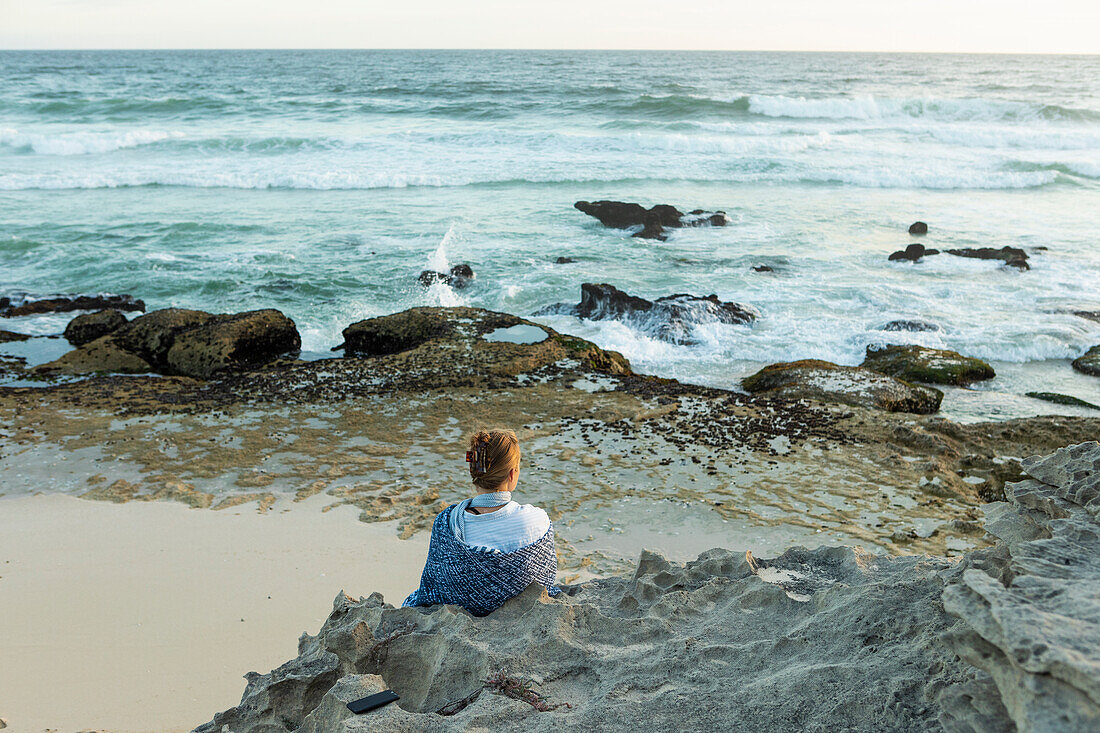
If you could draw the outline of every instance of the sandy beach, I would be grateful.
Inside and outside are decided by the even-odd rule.
[[[213,512],[167,502],[118,504],[88,501],[57,494],[0,498],[0,636],[4,659],[0,667],[0,715],[14,732],[104,730],[113,733],[165,733],[189,730],[215,710],[234,705],[244,686],[243,673],[251,669],[265,672],[295,653],[295,640],[302,632],[315,630],[329,613],[331,596],[340,588],[354,596],[379,592],[396,605],[417,584],[427,537],[399,540],[391,523],[361,524],[353,507],[340,507],[322,513],[323,499],[287,507],[277,503],[263,516],[250,507]]]

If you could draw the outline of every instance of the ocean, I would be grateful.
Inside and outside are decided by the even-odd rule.
[[[1100,404],[1100,380],[1075,373],[1068,363],[1100,340],[1100,324],[1072,311],[1100,311],[1100,56],[517,51],[103,51],[99,52],[0,52],[0,293],[130,293],[154,308],[177,306],[224,312],[274,306],[297,321],[308,357],[325,356],[355,320],[421,305],[472,305],[526,316],[549,304],[578,301],[582,282],[605,282],[646,298],[685,292],[749,304],[761,314],[755,324],[699,326],[692,345],[674,345],[621,322],[553,316],[537,320],[624,353],[639,371],[729,388],[764,364],[810,357],[858,365],[869,343],[916,342],[990,360],[999,377],[968,390],[950,389],[942,413],[966,421],[1058,412],[1088,414],[1024,397],[1025,391],[1059,391]],[[667,242],[642,240],[603,226],[572,207],[579,200],[611,199],[727,211],[730,225],[674,230]],[[886,260],[913,240],[906,230],[915,219],[929,222],[926,247],[1022,247],[1030,253],[1030,271],[944,255],[913,264]],[[468,289],[419,285],[419,272],[469,262],[477,276]],[[40,334],[60,332],[69,315],[9,319],[2,327]],[[884,332],[884,323],[915,318],[940,327],[932,332]]]

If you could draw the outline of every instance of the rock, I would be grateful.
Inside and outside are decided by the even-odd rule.
[[[1100,444],[1093,442],[1062,448],[1050,456],[1027,458],[1022,465],[1030,479],[1005,487],[1008,501],[986,507],[986,530],[998,541],[993,548],[972,552],[948,578],[943,594],[944,609],[961,623],[942,637],[959,658],[986,673],[993,684],[984,686],[989,697],[999,700],[1017,730],[1043,731],[1098,730],[1100,724],[1100,598],[1095,591],[1100,575]]]
[[[146,373],[155,372],[200,378],[207,378],[223,372],[253,368],[283,354],[300,349],[300,338],[293,321],[276,310],[265,310],[219,315],[183,309],[163,309],[139,316],[107,335],[85,344],[54,361],[35,368],[44,372],[65,374],[112,373]]]
[[[754,321],[758,314],[751,307],[732,302],[721,301],[714,295],[703,297],[686,294],[677,294],[661,297],[654,301],[631,295],[608,284],[583,283],[581,287],[581,300],[577,305],[558,304],[541,309],[535,315],[566,314],[589,320],[618,320],[627,322],[641,330],[663,340],[681,344],[696,343],[691,335],[694,325],[704,323],[746,324]]]
[[[475,276],[474,272],[469,264],[463,263],[451,267],[449,273],[444,273],[428,270],[422,271],[418,277],[418,281],[426,288],[437,282],[441,282],[445,285],[458,289],[465,288]]]
[[[1072,367],[1076,370],[1087,375],[1100,377],[1100,344],[1092,347],[1083,355],[1072,362]]]
[[[127,323],[127,319],[119,310],[109,309],[88,314],[80,315],[69,322],[64,332],[65,339],[74,346],[81,346],[117,330]]]
[[[867,347],[865,359],[861,366],[896,378],[911,382],[965,386],[974,382],[993,378],[995,373],[992,367],[982,360],[964,356],[953,351],[929,348],[917,345],[890,345],[882,346],[872,345]]]
[[[168,371],[172,374],[207,379],[223,372],[245,370],[259,366],[283,355],[294,354],[300,350],[301,340],[295,322],[276,309],[264,309],[228,315],[218,315],[202,324],[178,333],[166,355]]]
[[[0,330],[0,343],[22,342],[31,338],[31,336],[15,332],[4,330]]]
[[[580,363],[584,369],[614,375],[631,375],[630,364],[620,353],[602,350],[591,342],[559,333],[550,328],[513,315],[472,308],[416,308],[354,323],[343,331],[347,356],[372,357],[372,370],[379,379],[392,377],[403,382],[429,385],[482,384],[491,376],[506,377],[568,362]],[[508,338],[509,330],[543,334],[541,338]]]
[[[932,414],[938,410],[943,394],[938,390],[908,383],[862,367],[847,367],[820,360],[803,360],[794,362],[773,364],[742,380],[742,387],[748,392],[786,399],[809,399],[822,402],[847,404],[894,412],[908,412],[922,414]]]
[[[444,317],[434,309],[417,308],[390,315],[363,320],[352,324],[343,330],[345,354],[351,356],[376,356],[397,353],[415,348],[431,340],[449,335],[454,329],[453,321]]]
[[[216,317],[212,314],[201,311],[177,308],[169,308],[151,312],[136,318],[112,334],[113,341],[123,350],[134,354],[160,370],[167,369],[167,355],[177,335],[189,329],[203,325]]]
[[[101,373],[134,374],[154,373],[158,370],[151,364],[134,353],[121,348],[113,335],[107,335],[77,348],[50,362],[34,367],[35,372],[49,374],[81,375]]]
[[[622,229],[638,226],[643,228],[632,236],[664,241],[666,237],[663,232],[663,228],[678,228],[688,226],[725,226],[730,220],[723,211],[709,212],[697,209],[686,215],[671,205],[659,204],[647,209],[636,203],[601,200],[593,202],[579,201],[574,204],[575,208],[599,220],[604,226]]]
[[[938,250],[925,248],[922,244],[910,244],[903,250],[895,252],[889,255],[888,260],[891,261],[906,260],[916,262],[925,256],[930,256],[939,254]]]
[[[14,317],[47,313],[66,312],[81,310],[97,310],[114,309],[122,311],[145,311],[145,303],[128,295],[115,295],[103,294],[92,296],[83,295],[73,296],[54,296],[33,299],[26,295],[0,298],[0,317]]]
[[[917,221],[910,225],[908,231],[910,235],[923,235],[928,233],[928,225],[922,221]]]
[[[1100,406],[1072,396],[1057,393],[1045,392],[1027,392],[1026,396],[1045,401],[1057,404],[1095,409],[1100,410]]]
[[[556,264],[569,264],[577,262],[575,259],[570,257],[560,256],[555,261]]]
[[[646,213],[643,219],[643,225],[642,229],[632,235],[634,237],[666,241],[668,235],[664,234],[660,216],[651,211]]]
[[[1028,256],[1023,249],[1005,246],[999,249],[991,248],[967,248],[946,250],[947,253],[955,256],[988,260],[992,259],[1003,260],[1007,266],[1017,267],[1021,269],[1029,269],[1027,262]]]
[[[767,265],[756,265],[752,267],[753,271],[760,273],[773,272],[773,268]]]
[[[925,321],[917,320],[895,320],[887,323],[880,328],[879,330],[895,332],[903,331],[912,332],[937,332],[942,329],[936,324]]]
[[[1076,310],[1071,312],[1077,316],[1085,319],[1100,322],[1100,311],[1092,311]]]

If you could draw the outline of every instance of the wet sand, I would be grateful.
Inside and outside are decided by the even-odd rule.
[[[104,730],[119,733],[187,731],[209,717],[210,711],[234,705],[244,688],[242,670],[268,671],[296,653],[293,641],[303,631],[315,632],[331,610],[330,599],[341,587],[354,597],[379,591],[395,605],[416,586],[426,549],[426,536],[398,540],[393,523],[363,524],[352,506],[320,511],[326,501],[304,502],[289,509],[278,503],[264,516],[251,507],[217,512],[196,510],[174,502],[112,504],[55,494],[0,498],[0,714],[13,732]]]

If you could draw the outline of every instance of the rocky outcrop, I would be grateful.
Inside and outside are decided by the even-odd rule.
[[[908,233],[912,235],[923,235],[928,233],[928,224],[922,221],[915,221],[908,229]]]
[[[636,203],[601,200],[593,202],[579,201],[574,204],[575,208],[597,219],[606,227],[624,229],[639,226],[643,228],[632,236],[644,238],[665,240],[664,228],[678,228],[686,226],[725,226],[730,220],[724,211],[709,212],[697,208],[686,215],[671,205],[659,204],[647,209]]]
[[[746,324],[753,322],[757,316],[755,309],[738,303],[720,301],[715,294],[703,297],[686,294],[676,294],[662,297],[652,301],[626,293],[609,284],[584,283],[581,287],[581,300],[576,305],[557,304],[538,310],[535,315],[570,315],[589,320],[616,320],[625,322],[640,330],[657,338],[679,344],[697,343],[692,334],[695,325],[707,323]]]
[[[867,347],[865,359],[861,366],[905,381],[962,386],[995,377],[995,372],[990,365],[979,359],[963,356],[957,352],[914,345],[872,345]]]
[[[418,281],[426,288],[438,282],[456,289],[466,288],[476,276],[470,265],[463,263],[451,267],[448,273],[429,270],[422,271],[418,277]]]
[[[534,585],[488,616],[476,618],[456,607],[393,608],[378,594],[356,600],[338,593],[329,617],[316,635],[302,635],[296,658],[267,674],[250,673],[242,702],[195,729],[199,733],[264,733],[275,730],[320,733],[495,730],[816,731],[1086,731],[1100,727],[1100,531],[1100,444],[1092,442],[1023,461],[1029,479],[1008,487],[1009,503],[992,504],[986,511],[995,546],[971,552],[959,563],[928,556],[876,556],[844,547],[794,548],[773,559],[756,559],[716,548],[683,565],[644,550],[633,574],[569,586],[554,600]],[[359,716],[349,713],[347,701],[392,688],[401,701]]]
[[[81,346],[117,330],[128,322],[126,318],[119,310],[109,309],[78,316],[69,322],[64,332],[64,338],[71,344],[75,346]]]
[[[67,374],[110,373],[161,373],[206,379],[221,373],[254,368],[282,355],[295,352],[300,348],[300,337],[293,321],[278,311],[270,309],[219,315],[184,309],[163,309],[134,319],[108,334],[85,344],[55,360],[36,368],[38,372]]]
[[[1028,256],[1023,249],[1005,246],[999,249],[991,248],[961,248],[946,250],[947,254],[961,257],[991,260],[1001,260],[1008,266],[1026,270],[1031,268],[1027,262]],[[910,244],[904,250],[900,250],[890,254],[887,260],[894,261],[902,260],[916,262],[924,257],[940,254],[939,250],[926,248],[920,244]]]
[[[1083,355],[1072,362],[1072,367],[1079,372],[1092,376],[1100,376],[1100,344],[1092,347]]]
[[[91,296],[85,295],[59,295],[40,298],[26,294],[18,294],[12,296],[0,297],[0,317],[14,317],[47,313],[68,312],[83,310],[95,311],[107,309],[115,309],[121,311],[145,311],[145,302],[128,295],[119,295],[103,294]]]
[[[864,368],[841,366],[822,360],[802,360],[793,362],[773,364],[742,380],[742,386],[747,392],[785,399],[806,399],[829,403],[839,403],[888,411],[930,414],[938,410],[943,397],[942,391],[913,384]]]
[[[555,264],[571,264],[577,261],[573,258],[564,256],[560,256],[555,260]]]
[[[508,376],[549,366],[565,360],[577,360],[594,371],[625,376],[631,373],[629,362],[619,353],[601,349],[591,342],[559,333],[550,328],[513,315],[473,308],[447,308],[423,307],[357,322],[344,330],[344,348],[346,356],[378,358],[401,356],[387,361],[385,369],[403,372],[408,376],[426,371],[455,383],[461,373],[462,381],[483,379],[488,374]],[[537,338],[511,338],[510,329],[538,334]]]
[[[1096,592],[1100,571],[1100,444],[1093,442],[1060,449],[1050,456],[1028,458],[1021,464],[1029,479],[1006,487],[1008,502],[987,506],[986,530],[999,541],[992,549],[974,552],[950,575],[943,596],[943,607],[960,622],[942,637],[960,658],[989,676],[983,687],[987,698],[971,699],[967,712],[972,715],[991,702],[998,702],[1012,722],[1002,729],[1028,731],[1080,731],[1100,729],[1100,596]]]

